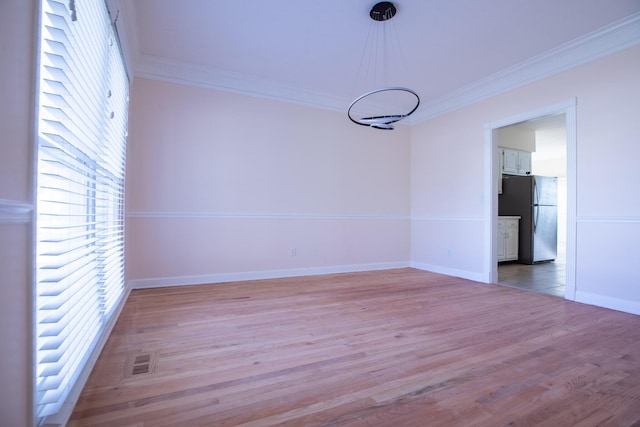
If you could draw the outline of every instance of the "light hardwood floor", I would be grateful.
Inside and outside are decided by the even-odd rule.
[[[640,316],[575,303],[546,295],[469,281],[407,268],[383,271],[133,291],[116,326],[75,408],[69,426],[236,426],[450,426],[628,426],[640,424]]]

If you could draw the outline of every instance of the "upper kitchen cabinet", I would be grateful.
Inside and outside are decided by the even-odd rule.
[[[536,152],[536,139],[535,130],[527,126],[520,124],[509,126],[497,129],[497,144],[499,149],[501,169],[500,170],[502,174],[519,175],[531,175],[532,171],[532,152]]]
[[[508,148],[500,148],[501,156],[501,170],[503,174],[520,175],[531,175],[532,163],[532,156],[530,152]]]

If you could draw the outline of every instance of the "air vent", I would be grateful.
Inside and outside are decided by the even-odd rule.
[[[125,368],[124,377],[127,378],[148,374],[155,372],[156,357],[156,353],[145,353],[141,354],[134,354],[129,357]]]
[[[132,371],[132,375],[136,375],[149,373],[150,369],[151,354],[147,354],[143,355],[136,356],[134,362]]]

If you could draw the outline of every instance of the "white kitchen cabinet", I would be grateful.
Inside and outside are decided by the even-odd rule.
[[[501,148],[502,156],[501,163],[502,169],[502,173],[516,175],[530,175],[531,173],[532,157],[530,152],[506,148]]]
[[[498,262],[517,260],[518,258],[518,247],[519,241],[518,237],[520,216],[498,216],[498,243],[497,258]]]

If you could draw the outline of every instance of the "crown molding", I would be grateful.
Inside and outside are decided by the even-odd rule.
[[[640,13],[636,13],[614,23],[513,66],[450,93],[437,99],[425,103],[411,118],[412,125],[464,107],[530,83],[587,63],[640,44]]]
[[[294,103],[324,109],[343,112],[350,103],[342,98],[284,84],[270,80],[230,71],[198,65],[150,55],[139,55],[135,68],[135,76],[213,89]]]
[[[407,120],[408,124],[415,124],[464,107],[499,94],[623,50],[640,44],[640,13],[636,13],[621,20],[506,69],[433,100],[424,100],[416,112]],[[125,34],[120,34],[123,39],[132,39],[123,43],[132,63],[135,76],[207,88],[283,101],[332,111],[345,112],[351,100],[346,98],[294,87],[286,84],[230,71],[197,65],[155,56],[138,54],[137,40],[135,38],[134,15],[135,11],[130,2],[119,0],[109,0],[123,4]]]

